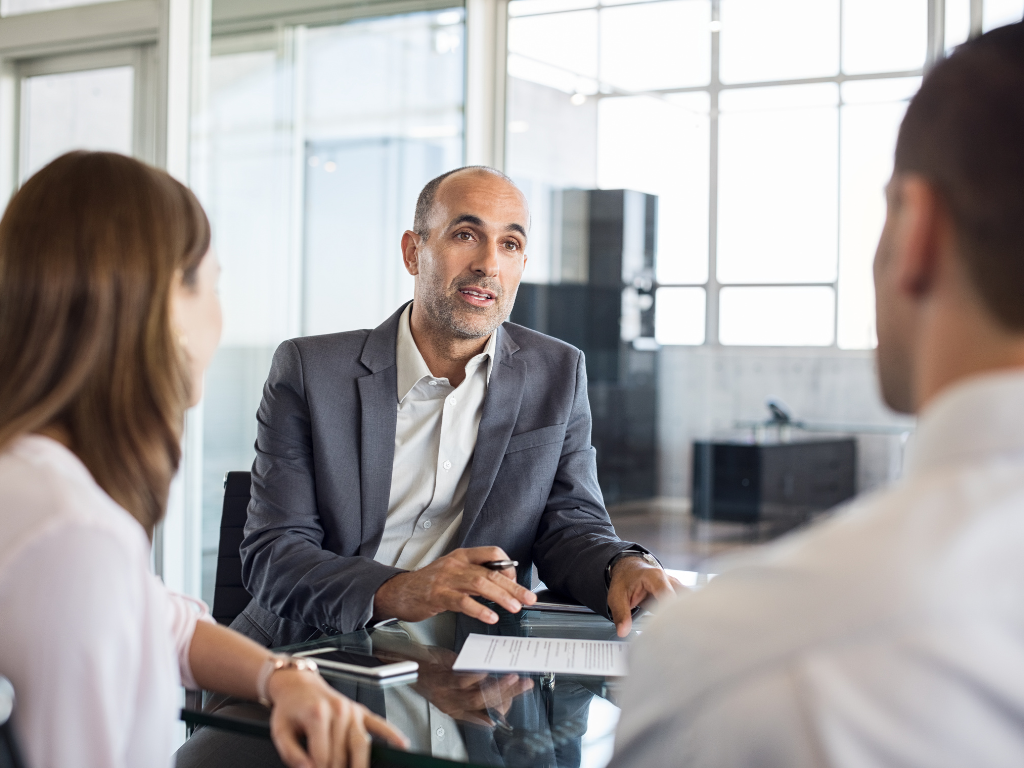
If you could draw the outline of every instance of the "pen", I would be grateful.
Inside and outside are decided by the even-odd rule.
[[[495,571],[499,571],[518,566],[518,561],[512,560],[498,560],[485,562],[479,564],[484,568]]]

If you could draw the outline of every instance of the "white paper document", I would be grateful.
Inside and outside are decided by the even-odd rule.
[[[453,666],[454,670],[539,673],[562,673],[603,676],[626,676],[628,646],[625,642],[497,636],[470,634]]]

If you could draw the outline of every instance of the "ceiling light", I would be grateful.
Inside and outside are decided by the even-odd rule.
[[[570,101],[572,105],[577,106],[582,106],[586,101],[588,97],[584,94],[580,93],[576,93],[571,96]]]
[[[710,22],[709,26],[709,30],[713,33],[722,31],[722,24],[720,20],[715,20]]]
[[[324,165],[324,170],[332,174],[336,169],[336,164],[332,161],[327,161]]]

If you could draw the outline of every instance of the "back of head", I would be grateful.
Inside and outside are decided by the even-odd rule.
[[[895,173],[910,172],[924,176],[934,185],[951,213],[959,246],[976,291],[989,311],[1007,330],[1024,332],[1024,206],[1024,22],[997,29],[963,45],[930,72],[908,108],[898,138],[895,160]]]
[[[189,401],[187,363],[170,321],[171,287],[177,274],[189,285],[210,244],[210,226],[194,195],[167,174],[129,158],[110,153],[74,152],[58,158],[29,179],[11,200],[0,224],[0,450],[20,435],[54,427],[62,433],[101,487],[138,519],[149,533],[163,514],[170,482],[178,466],[183,415]]]

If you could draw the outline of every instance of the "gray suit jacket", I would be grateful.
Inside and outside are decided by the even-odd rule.
[[[281,645],[324,633],[349,632],[362,628],[371,618],[372,598],[382,583],[402,571],[373,561],[386,521],[392,475],[397,417],[396,338],[401,308],[378,328],[284,341],[276,352],[260,406],[250,507],[241,550],[244,584],[254,599],[232,626],[266,645]],[[575,598],[603,615],[607,613],[605,567],[621,551],[640,548],[618,539],[606,511],[598,483],[583,355],[576,347],[507,322],[497,330],[496,354],[484,404],[457,544],[461,547],[497,545],[519,562],[518,582],[529,587],[533,562],[547,586]]]

